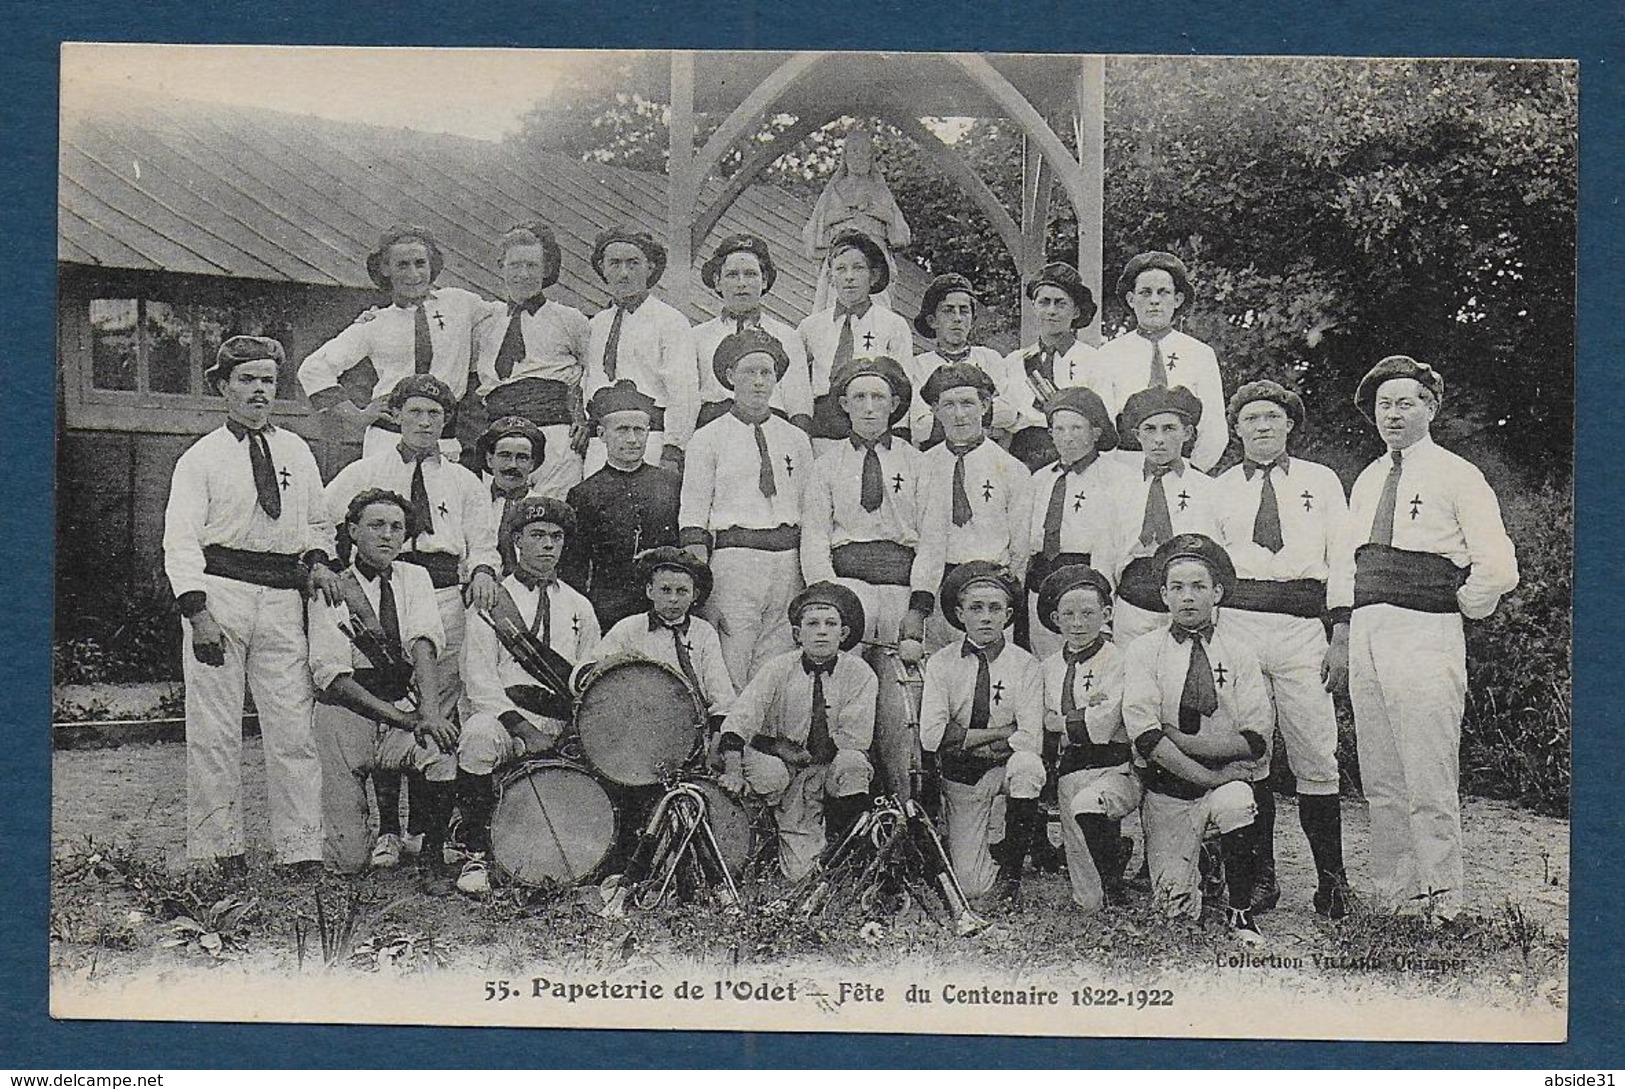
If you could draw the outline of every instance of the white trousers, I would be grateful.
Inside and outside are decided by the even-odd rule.
[[[1113,643],[1124,652],[1139,637],[1161,627],[1166,627],[1170,622],[1168,613],[1150,611],[1132,604],[1119,597],[1114,603],[1111,627]]]
[[[826,797],[848,797],[868,793],[873,770],[862,751],[839,749],[830,764],[813,764],[793,772],[781,759],[748,747],[742,753],[743,773],[748,789],[775,809],[781,870],[789,880],[798,880],[810,872],[826,845],[824,802]]]
[[[712,553],[710,563],[713,576],[713,590],[701,613],[718,631],[725,664],[736,689],[741,690],[766,660],[795,648],[787,612],[790,600],[802,587],[798,550],[771,551],[749,548],[722,548]]]
[[[1467,679],[1463,625],[1459,614],[1432,614],[1376,603],[1355,610],[1350,628],[1350,682],[1362,783],[1370,814],[1370,869],[1379,898],[1394,906],[1413,903],[1413,898],[1436,892],[1432,911],[1452,918],[1462,906],[1465,881],[1459,805],[1459,749]]]
[[[569,490],[584,479],[583,457],[575,453],[569,442],[570,426],[566,424],[555,424],[541,427],[546,443],[543,463],[535,468],[529,478],[533,495],[564,500]],[[601,439],[599,445],[602,451]]]
[[[960,784],[944,777],[941,781],[943,815],[947,830],[947,848],[951,863],[966,895],[973,898],[992,890],[997,877],[997,868],[990,851],[991,844],[1003,840],[1005,799],[1037,799],[1047,775],[1038,754],[1017,750],[1003,765],[989,769],[975,785]]]
[[[1057,801],[1060,814],[1060,828],[1074,903],[1087,912],[1098,912],[1104,904],[1102,881],[1076,818],[1081,814],[1100,814],[1112,820],[1121,820],[1140,806],[1143,790],[1140,779],[1128,764],[1111,767],[1079,770],[1063,775],[1057,782]]]
[[[526,755],[523,743],[508,732],[496,715],[485,713],[477,713],[469,716],[462,724],[459,736],[455,766],[465,772],[474,775],[487,775],[513,763]],[[536,725],[552,722],[562,730],[566,724],[562,721],[527,714],[526,718]]]
[[[1319,619],[1237,610],[1223,610],[1223,624],[1243,633],[1257,652],[1299,794],[1335,795],[1340,787],[1337,757],[1337,720],[1331,694],[1325,690],[1320,673],[1328,645],[1323,624]]]
[[[208,667],[194,658],[190,624],[182,620],[187,752],[188,856],[203,861],[245,852],[242,787],[242,726],[245,687],[252,693],[263,738],[273,853],[282,864],[322,858],[321,771],[313,729],[313,685],[309,670],[303,599],[297,590],[266,588],[225,578],[206,576],[208,609],[223,633],[224,665]]]
[[[464,691],[461,675],[462,648],[468,615],[463,600],[461,587],[453,586],[435,590],[435,598],[446,637],[446,645],[438,651],[436,661],[436,675],[439,682],[438,705],[443,715],[449,720],[460,710],[466,713],[468,709],[464,704]],[[474,622],[485,623],[476,618]]]
[[[878,692],[873,743],[869,752],[884,778],[886,792],[898,798],[909,797],[910,775],[916,764],[917,732],[910,723],[918,715],[909,709],[908,699],[919,700],[918,690],[910,697],[905,691],[899,674],[896,652],[878,645],[858,648],[877,676]],[[854,591],[863,605],[866,627],[862,638],[872,643],[897,644],[899,636],[900,622],[908,607],[910,594],[909,587],[873,584],[854,579],[838,578],[836,582]]]
[[[589,440],[582,469],[583,477],[592,475],[607,464],[607,449],[603,439],[595,436]],[[644,459],[648,464],[660,466],[664,445],[664,431],[652,430],[649,434]],[[549,450],[553,441],[549,436]]]
[[[1141,807],[1147,861],[1152,883],[1153,904],[1168,917],[1199,919],[1202,905],[1200,870],[1201,841],[1213,830],[1222,835],[1250,825],[1256,818],[1256,803],[1249,783],[1229,782],[1193,800],[1185,800],[1146,790]]]
[[[374,770],[417,771],[435,783],[455,780],[456,759],[440,750],[432,738],[419,743],[413,733],[381,724],[340,706],[318,704],[315,709],[316,739],[322,767],[322,803],[326,862],[343,873],[359,872],[367,867],[373,840],[369,826],[365,779]]]

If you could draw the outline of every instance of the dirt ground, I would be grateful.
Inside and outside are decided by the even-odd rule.
[[[932,964],[1063,970],[1076,976],[1080,964],[1126,967],[1197,986],[1212,982],[1214,963],[1240,948],[1218,925],[1170,931],[1138,904],[1086,918],[1071,904],[1061,875],[1029,875],[1019,907],[989,907],[994,926],[963,940],[918,915],[862,926],[862,921],[813,923],[756,913],[728,920],[689,907],[615,919],[599,917],[596,889],[575,890],[537,903],[501,897],[485,903],[422,896],[407,871],[289,887],[273,876],[265,852],[265,784],[261,746],[253,738],[244,744],[251,874],[246,890],[184,877],[184,745],[158,744],[57,752],[53,772],[53,974],[60,983],[139,979],[217,967],[225,960],[291,973],[323,955],[321,937],[331,930],[327,963],[359,978],[380,971],[522,971],[540,956],[582,968],[689,960],[785,965],[810,957],[865,965],[875,971]],[[1419,922],[1363,913],[1336,927],[1313,915],[1313,872],[1293,802],[1283,797],[1276,825],[1282,904],[1261,918],[1268,942],[1260,953],[1302,958],[1412,955],[1438,967],[1297,980],[1282,994],[1314,993],[1340,1003],[1351,988],[1401,1000],[1436,998],[1474,1008],[1561,1010],[1567,1003],[1569,825],[1497,802],[1466,799],[1463,820],[1469,866],[1468,923],[1458,934],[1429,931]],[[1355,888],[1362,884],[1368,816],[1362,800],[1344,799],[1345,843]],[[225,947],[209,949],[174,921],[207,905],[248,904],[206,924],[220,932]]]

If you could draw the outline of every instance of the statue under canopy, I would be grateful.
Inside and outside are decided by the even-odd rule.
[[[896,272],[893,251],[910,245],[911,231],[875,160],[873,132],[861,121],[849,130],[843,143],[843,160],[821,194],[803,231],[805,253],[822,261],[815,299],[815,310],[833,307],[833,294],[829,288],[828,253],[831,240],[844,229],[858,229],[874,239],[886,253],[894,277]],[[889,292],[881,292],[876,299],[889,308]]]

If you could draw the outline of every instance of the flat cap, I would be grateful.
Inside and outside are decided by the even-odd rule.
[[[601,423],[609,414],[625,411],[643,411],[652,418],[658,406],[653,398],[639,390],[632,380],[622,378],[607,386],[600,387],[589,400],[586,408],[589,418],[596,423]]]
[[[934,312],[947,296],[957,292],[967,294],[970,298],[974,309],[980,306],[981,301],[970,280],[960,273],[945,273],[934,278],[927,287],[922,298],[920,311],[913,321],[914,328],[923,337],[930,339],[937,336],[934,320]]]
[[[776,279],[776,271],[767,242],[758,236],[748,233],[739,233],[727,237],[722,240],[713,254],[706,260],[701,269],[701,278],[704,285],[712,291],[720,293],[720,274],[727,257],[735,253],[750,253],[758,259],[763,278],[763,293],[770,291]]]
[[[1377,391],[1384,382],[1400,378],[1414,379],[1433,394],[1435,401],[1442,404],[1445,387],[1444,379],[1435,369],[1408,356],[1392,355],[1381,360],[1361,379],[1355,394],[1355,403],[1367,420],[1375,422],[1374,403]]]
[[[831,375],[829,393],[838,397],[845,394],[848,385],[857,378],[868,376],[878,377],[884,380],[890,388],[894,398],[894,402],[888,423],[895,424],[907,414],[912,397],[912,386],[901,364],[889,357],[877,356],[853,359],[837,367]]]
[[[1170,388],[1152,387],[1133,393],[1126,401],[1118,419],[1119,437],[1125,449],[1140,449],[1134,434],[1141,423],[1154,416],[1164,413],[1173,413],[1181,416],[1193,427],[1199,425],[1202,415],[1202,404],[1195,394],[1182,385]]]
[[[934,407],[944,392],[951,389],[967,386],[975,388],[984,398],[991,399],[997,391],[993,379],[977,365],[968,361],[945,363],[936,368],[921,387],[921,397],[926,404]]]
[[[695,596],[693,607],[698,608],[709,597],[713,583],[712,572],[707,564],[685,549],[674,546],[658,546],[639,553],[633,560],[639,582],[646,586],[657,571],[664,569],[678,571],[689,575],[694,582]]]
[[[421,397],[438,401],[449,415],[456,408],[456,399],[449,386],[438,378],[430,374],[412,374],[401,378],[390,392],[387,404],[392,411],[401,408],[407,400],[413,397]]]
[[[1041,623],[1052,632],[1059,632],[1059,628],[1052,617],[1065,595],[1075,589],[1082,587],[1094,587],[1098,592],[1102,603],[1109,606],[1112,601],[1113,590],[1110,580],[1103,574],[1086,564],[1076,563],[1058,568],[1044,578],[1039,588],[1037,610]]]
[[[645,253],[651,267],[646,287],[652,287],[662,278],[667,262],[667,249],[647,232],[631,225],[622,225],[601,231],[595,238],[590,257],[590,264],[601,279],[607,281],[603,268],[603,257],[608,246],[618,241],[635,245]]]
[[[1043,409],[1046,419],[1052,422],[1055,414],[1061,411],[1074,412],[1086,418],[1098,431],[1095,447],[1099,450],[1109,450],[1117,447],[1119,440],[1118,433],[1100,396],[1088,387],[1077,386],[1061,388],[1044,402]]]
[[[1221,586],[1227,598],[1233,594],[1237,579],[1235,567],[1226,550],[1217,542],[1204,534],[1189,533],[1175,535],[1158,548],[1151,559],[1160,584],[1165,580],[1168,566],[1176,560],[1191,559],[1199,561],[1206,565],[1217,583]]]
[[[1072,265],[1062,262],[1052,262],[1044,266],[1035,277],[1026,283],[1024,292],[1027,299],[1033,300],[1039,288],[1045,286],[1053,286],[1063,291],[1073,299],[1078,313],[1073,320],[1073,328],[1081,328],[1092,321],[1098,310],[1092,291],[1083,281],[1077,269]]]
[[[733,387],[730,374],[734,365],[747,355],[766,352],[773,360],[777,378],[782,380],[790,365],[789,357],[784,347],[776,337],[762,329],[755,327],[749,327],[724,337],[713,354],[713,371],[719,382],[730,391]]]
[[[226,339],[217,350],[215,361],[204,371],[205,382],[214,382],[226,379],[238,365],[252,362],[269,361],[274,363],[280,368],[285,361],[285,352],[279,341],[269,337],[245,335],[237,335]]]
[[[831,581],[820,581],[805,587],[792,598],[788,607],[788,617],[792,625],[799,624],[804,609],[809,605],[822,604],[831,606],[836,609],[848,631],[840,646],[841,650],[851,650],[861,641],[865,630],[865,614],[861,601],[855,592],[847,587]]]
[[[985,560],[971,560],[957,565],[944,579],[940,588],[941,612],[953,627],[963,630],[963,625],[957,616],[960,598],[972,586],[986,584],[999,588],[1012,606],[1010,622],[1014,620],[1015,607],[1023,602],[1023,592],[1020,582],[1008,567]]]

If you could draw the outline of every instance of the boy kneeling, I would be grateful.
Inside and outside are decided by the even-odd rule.
[[[788,613],[799,649],[769,660],[740,694],[723,727],[718,747],[725,765],[720,785],[736,794],[748,788],[775,808],[781,868],[788,879],[797,880],[811,870],[824,847],[841,843],[866,804],[873,771],[867,754],[872,742],[878,685],[874,672],[862,658],[850,653],[865,631],[862,604],[852,590],[826,580],[805,588],[791,601]]]
[[[1253,945],[1263,940],[1249,913],[1256,865],[1254,837],[1250,829],[1257,813],[1249,781],[1268,752],[1265,732],[1273,720],[1260,666],[1253,649],[1214,615],[1217,607],[1236,582],[1234,567],[1223,547],[1201,534],[1180,534],[1161,545],[1151,561],[1159,573],[1171,623],[1143,635],[1127,649],[1124,664],[1123,718],[1146,787],[1142,811],[1154,898],[1170,917],[1199,918],[1201,906],[1199,863],[1202,841],[1211,825],[1220,833],[1229,903],[1228,922],[1240,940]]]

